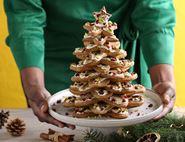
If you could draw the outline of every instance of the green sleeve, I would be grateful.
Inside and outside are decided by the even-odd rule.
[[[44,70],[44,38],[43,33],[44,35],[43,27],[45,27],[46,23],[46,16],[45,12],[42,7],[42,3],[41,0],[4,0],[4,2],[5,12],[7,16],[8,24],[9,35],[7,39],[7,43],[10,47],[15,59],[18,66],[21,71],[22,68],[29,67],[37,67],[43,70]]]
[[[144,55],[144,57],[149,68],[154,65],[157,64],[173,64],[174,60],[174,33],[173,29],[175,25],[176,21],[175,12],[172,0],[137,0],[135,9],[134,10],[131,17],[132,17],[132,21],[135,27],[138,29],[139,33],[139,38],[141,42],[142,51]]]

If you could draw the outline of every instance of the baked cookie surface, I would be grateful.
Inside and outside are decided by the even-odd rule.
[[[62,104],[66,107],[70,107],[74,108],[73,116],[81,118],[86,117],[101,116],[110,117],[118,119],[123,119],[129,117],[128,108],[135,107],[142,105],[144,101],[142,94],[145,90],[145,86],[138,84],[132,84],[132,81],[138,78],[137,73],[129,72],[129,69],[134,65],[134,61],[124,58],[127,56],[127,52],[120,48],[120,42],[118,38],[114,35],[114,31],[118,28],[116,23],[109,20],[111,14],[107,13],[107,12],[104,6],[100,12],[94,12],[95,21],[91,23],[89,22],[85,23],[83,27],[87,32],[84,35],[83,40],[84,47],[79,47],[74,50],[73,55],[80,60],[76,63],[71,63],[70,69],[77,73],[70,79],[74,82],[70,87],[70,91],[77,96],[66,98]]]

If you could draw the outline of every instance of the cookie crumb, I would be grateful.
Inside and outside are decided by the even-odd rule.
[[[149,108],[153,107],[153,104],[149,104],[148,106]]]
[[[67,116],[70,114],[67,112],[64,114]]]
[[[57,104],[61,103],[61,100],[57,100]]]

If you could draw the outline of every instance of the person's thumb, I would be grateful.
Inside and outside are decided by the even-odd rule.
[[[163,101],[166,105],[167,104],[170,102],[170,95],[168,95],[172,92],[171,91],[169,88],[168,91],[167,89],[163,95],[162,93]]]
[[[155,85],[154,84],[153,90],[160,95],[164,104],[166,104],[170,103],[171,97],[172,99],[175,93],[174,89],[173,88],[173,84],[169,82],[162,82],[160,83],[159,83]]]
[[[43,101],[40,108],[42,112],[47,112],[48,110],[48,104],[46,100],[43,100]]]
[[[35,102],[42,113],[43,112],[47,112],[48,110],[48,104],[47,100],[48,100],[44,91],[40,91],[42,92],[38,94],[37,97],[36,99],[35,97]]]
[[[45,88],[41,97],[42,103],[41,102],[41,107],[40,107],[42,112],[47,112],[49,107],[48,104],[48,102],[47,101],[50,96],[51,96],[49,92],[48,92]]]

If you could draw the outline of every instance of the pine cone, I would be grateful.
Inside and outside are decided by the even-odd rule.
[[[4,126],[5,122],[6,124],[9,116],[9,111],[5,112],[2,110],[0,113],[0,129]]]
[[[24,134],[26,127],[25,123],[24,122],[24,121],[18,118],[17,118],[13,120],[12,120],[8,123],[6,127],[8,132],[13,136],[20,136]]]

